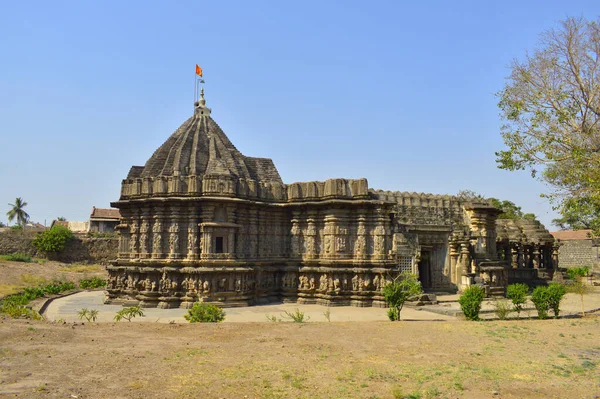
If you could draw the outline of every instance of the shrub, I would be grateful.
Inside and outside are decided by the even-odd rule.
[[[529,287],[523,283],[519,283],[513,284],[508,285],[507,290],[507,295],[506,293],[507,298],[511,300],[513,305],[513,308],[518,314],[520,317],[520,313],[523,309],[524,305],[527,301],[527,295],[529,291]]]
[[[416,275],[408,272],[401,272],[394,280],[383,287],[382,293],[386,301],[390,305],[390,309],[394,309],[392,312],[388,311],[388,317],[393,321],[400,320],[400,313],[405,302],[410,298],[422,293],[422,287]],[[393,319],[389,315],[393,315]]]
[[[97,318],[98,312],[98,310],[88,310],[87,308],[83,308],[78,312],[78,316],[80,320],[84,318],[89,322],[95,322]]]
[[[581,277],[585,277],[585,276],[589,275],[590,269],[590,268],[586,266],[587,267],[578,267],[568,268],[566,272],[569,279],[572,280],[576,280]]]
[[[225,312],[219,307],[215,305],[207,303],[201,302],[197,302],[188,310],[188,314],[184,315],[184,318],[191,323],[216,322],[222,322],[225,318]]]
[[[560,310],[559,307],[562,300],[567,291],[564,285],[556,283],[552,283],[547,287],[548,304],[549,308],[553,309],[555,319],[558,318]]]
[[[500,299],[494,302],[494,311],[496,315],[500,320],[504,320],[507,318],[511,311],[511,306],[509,301],[502,299]]]
[[[284,311],[285,315],[282,317],[286,317],[297,323],[302,323],[311,319],[310,318],[307,315],[305,319],[305,313],[300,311],[297,307],[294,312]]]
[[[50,229],[38,234],[32,242],[32,245],[39,250],[48,253],[57,253],[63,250],[67,242],[68,241],[73,238],[73,232],[64,226],[56,225]]]
[[[531,299],[535,306],[538,313],[538,319],[548,319],[548,311],[550,307],[549,295],[548,291],[548,287],[543,286],[539,286],[534,289],[532,294]]]
[[[465,290],[461,296],[458,301],[465,316],[469,320],[479,320],[479,314],[481,307],[482,302],[485,296],[485,292],[483,288],[479,286],[471,286]]]
[[[80,288],[85,289],[91,289],[98,288],[106,286],[106,280],[102,278],[96,276],[89,279],[83,279],[79,281],[79,284]]]
[[[123,319],[127,320],[129,323],[134,318],[138,316],[143,317],[145,316],[143,312],[140,307],[141,306],[135,306],[133,307],[128,307],[121,310],[115,315],[114,320],[118,322],[122,320]]]
[[[28,263],[32,262],[32,257],[24,253],[17,252],[12,254],[0,256],[0,258],[6,261],[23,262]]]
[[[30,309],[25,306],[32,300],[42,297],[47,294],[56,294],[74,288],[74,284],[70,282],[63,283],[55,282],[55,283],[25,288],[21,293],[5,297],[1,302],[0,308],[0,312],[4,313],[14,318],[20,318],[22,317],[34,319],[41,319],[42,317],[36,312]]]

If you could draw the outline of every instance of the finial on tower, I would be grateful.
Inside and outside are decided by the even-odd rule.
[[[206,101],[204,95],[204,87],[202,87],[200,96],[199,105],[203,107],[206,105]]]

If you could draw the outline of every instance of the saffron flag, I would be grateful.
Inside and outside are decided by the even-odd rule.
[[[197,64],[196,65],[196,74],[200,76],[201,77],[203,76],[203,72],[201,67]]]

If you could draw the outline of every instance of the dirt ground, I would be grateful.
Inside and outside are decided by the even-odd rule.
[[[119,323],[53,324],[20,320],[2,320],[0,324],[0,392],[4,397],[49,398],[593,398],[600,394],[600,318],[537,321],[473,322],[460,321],[432,322],[255,323],[199,324]]]
[[[126,322],[58,324],[39,321],[0,319],[0,397],[43,398],[419,398],[592,398],[600,396],[600,317],[591,315],[583,319],[488,321],[484,322],[444,321],[272,323],[171,324]],[[65,265],[44,264],[42,268],[32,269],[30,264],[2,265],[0,279],[5,284],[22,284],[18,269],[32,274],[37,270],[49,280],[55,271],[60,276]],[[73,278],[79,280],[81,273],[73,273]]]

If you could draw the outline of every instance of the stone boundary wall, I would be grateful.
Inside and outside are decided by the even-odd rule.
[[[596,271],[600,270],[600,259],[598,259],[598,254],[600,254],[600,248],[594,247],[593,248],[591,239],[586,239],[582,240],[573,240],[561,241],[561,245],[559,249],[559,266],[567,268],[570,267],[583,267],[587,266],[592,267]]]
[[[68,263],[77,262],[107,264],[111,261],[117,259],[118,249],[118,238],[98,238],[76,237],[67,244],[65,249],[56,257],[56,260]],[[0,254],[9,254],[17,252],[25,253],[37,257],[44,257],[44,253],[40,253],[31,245],[36,233],[32,232],[2,232],[0,235]]]

